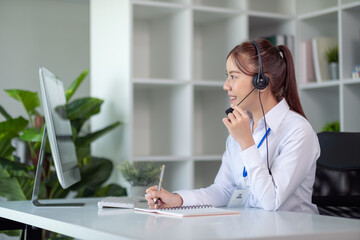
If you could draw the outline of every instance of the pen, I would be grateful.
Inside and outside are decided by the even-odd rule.
[[[165,168],[165,165],[163,165],[162,164],[161,169],[159,180],[157,191],[160,191],[161,189],[161,187],[163,179],[164,172]],[[159,198],[155,201],[155,205],[157,205],[160,198]]]

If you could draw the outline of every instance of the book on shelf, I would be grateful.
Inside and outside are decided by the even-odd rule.
[[[301,66],[300,64],[301,70],[301,83],[304,84],[310,83],[312,82],[316,82],[315,71],[314,66],[313,55],[312,44],[312,40],[308,40],[306,41],[302,41],[301,44],[301,50],[300,54],[301,60]]]
[[[240,214],[240,212],[239,211],[229,210],[230,209],[217,208],[210,205],[197,205],[195,206],[185,206],[170,208],[151,209],[145,208],[134,208],[134,211],[141,212],[157,214],[161,214],[165,216],[182,217],[195,217],[204,216],[225,215],[233,215]]]
[[[327,37],[317,37],[312,39],[312,48],[315,74],[317,82],[320,82],[329,80],[329,70],[328,63],[326,55],[326,51],[330,48],[334,47],[338,45],[338,40],[337,38]]]

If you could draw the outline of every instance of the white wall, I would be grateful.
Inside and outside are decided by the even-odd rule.
[[[85,69],[89,69],[90,63],[90,41],[89,0],[0,0],[0,103],[14,118],[20,114],[26,117],[21,105],[6,94],[3,89],[21,89],[35,91],[40,91],[39,83],[38,68],[44,66],[57,75],[64,81],[65,88],[67,88],[76,77]],[[87,78],[80,87],[75,97],[89,96],[90,92],[90,80]],[[0,120],[4,119],[0,115]]]

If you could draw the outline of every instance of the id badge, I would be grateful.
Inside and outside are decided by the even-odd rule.
[[[240,187],[235,189],[227,205],[227,207],[232,208],[240,207],[244,206],[249,196],[250,191],[250,187],[248,187],[244,188]]]

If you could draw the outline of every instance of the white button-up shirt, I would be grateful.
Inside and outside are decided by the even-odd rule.
[[[283,99],[265,115],[266,119],[267,127],[271,129],[268,135],[268,155],[269,163],[272,175],[270,175],[267,166],[267,156],[266,141],[264,141],[258,149],[257,146],[265,134],[265,126],[263,117],[259,122],[252,135],[256,144],[243,151],[238,143],[229,135],[226,142],[226,150],[222,158],[222,164],[213,184],[209,187],[195,190],[181,190],[176,192],[183,198],[183,205],[192,205],[211,204],[215,206],[226,206],[235,188],[245,186],[245,184],[250,187],[251,192],[245,206],[250,207],[262,208],[266,210],[278,211],[277,210],[318,213],[317,206],[311,203],[313,186],[315,180],[316,162],[320,154],[320,148],[316,134],[307,120],[299,114],[291,110],[285,99]],[[243,172],[244,166],[248,173],[246,181],[243,176]],[[252,125],[253,121],[250,115],[250,128]]]

